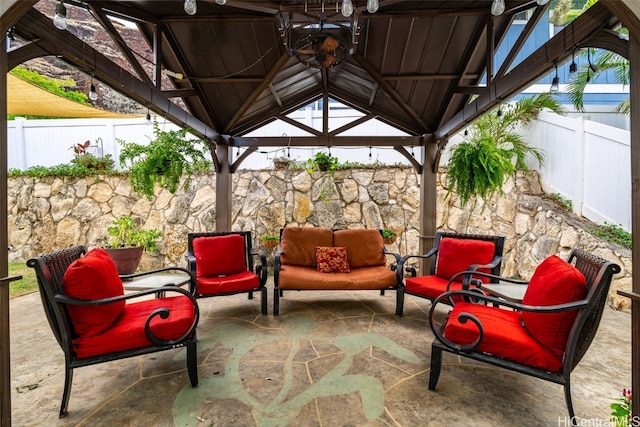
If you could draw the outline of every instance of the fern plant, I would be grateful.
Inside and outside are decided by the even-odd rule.
[[[180,187],[180,181],[184,174],[185,178],[183,186],[185,190],[189,189],[192,174],[199,171],[204,171],[210,169],[210,163],[205,157],[206,141],[199,139],[190,139],[186,137],[187,129],[165,131],[161,130],[157,122],[153,122],[154,138],[148,145],[119,141],[123,147],[119,158],[121,166],[128,167],[131,186],[134,191],[140,194],[146,195],[150,201],[153,197],[156,184],[174,194]]]
[[[563,113],[563,109],[550,93],[543,94],[521,99],[511,105],[499,110],[500,115],[494,111],[486,114],[474,122],[469,132],[468,139],[455,147],[449,161],[446,175],[447,197],[454,191],[460,198],[463,207],[476,196],[486,201],[497,193],[502,194],[502,185],[517,170],[527,170],[526,158],[531,155],[541,166],[544,161],[544,154],[540,149],[530,146],[516,130],[518,126],[530,126],[537,118],[542,109],[547,108],[557,113]]]

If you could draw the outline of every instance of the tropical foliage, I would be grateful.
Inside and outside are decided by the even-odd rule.
[[[137,247],[143,247],[146,251],[154,252],[158,252],[157,241],[163,234],[159,229],[141,229],[134,218],[128,215],[125,215],[113,221],[111,226],[107,228],[107,232],[111,239],[108,244],[108,248]]]
[[[538,95],[521,99],[516,102],[484,115],[474,122],[468,133],[466,140],[454,147],[446,172],[447,197],[453,192],[460,197],[461,205],[465,206],[471,199],[477,196],[486,201],[497,192],[501,193],[504,181],[517,170],[528,170],[526,162],[527,156],[532,156],[541,166],[544,161],[543,151],[529,145],[517,131],[518,126],[528,127],[533,123],[542,109],[548,109],[557,113],[564,113],[563,109],[549,92]]]
[[[186,138],[187,129],[165,131],[161,130],[157,122],[153,122],[154,139],[147,145],[118,141],[124,146],[119,158],[121,166],[129,168],[130,180],[132,188],[135,192],[146,195],[150,201],[153,197],[156,184],[174,194],[180,187],[180,179],[185,176],[183,187],[186,191],[190,187],[192,173],[209,170],[211,163],[205,158],[206,140]]]

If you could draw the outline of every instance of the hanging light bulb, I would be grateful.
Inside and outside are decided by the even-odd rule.
[[[368,0],[367,3],[367,11],[370,13],[374,13],[378,10],[379,6],[379,1],[377,0]]]
[[[216,0],[216,3],[220,5],[225,5],[227,0]]]
[[[552,83],[550,88],[550,92],[555,93],[559,91],[559,79],[558,74],[557,63],[555,63],[555,76],[552,80]]]
[[[151,125],[152,122],[151,121],[150,111],[148,108],[146,116],[146,123],[147,125]]]
[[[96,88],[93,82],[92,82],[90,86],[89,94],[88,95],[90,100],[95,101],[98,99],[98,95],[96,91]]]
[[[575,48],[572,53],[572,62],[569,67],[569,79],[571,80],[575,78],[578,68],[576,63],[575,60]]]
[[[53,19],[53,23],[55,27],[61,30],[65,30],[67,27],[67,21],[66,19],[67,11],[62,1],[56,5],[54,18]]]
[[[538,5],[542,5],[541,6],[546,4],[550,1],[548,0],[536,0]]]
[[[353,11],[353,5],[351,0],[343,0],[342,3],[341,12],[344,17],[348,17],[352,15]]]
[[[184,11],[189,15],[195,15],[197,11],[197,5],[196,0],[185,0],[184,5]]]
[[[504,0],[493,0],[493,2],[491,6],[491,14],[495,16],[498,16],[502,14],[505,10],[505,4]]]

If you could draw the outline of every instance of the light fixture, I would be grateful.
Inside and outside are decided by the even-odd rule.
[[[196,0],[185,0],[184,5],[184,11],[189,15],[195,15],[197,11],[197,5]]]
[[[378,10],[379,6],[379,1],[377,0],[367,0],[367,11],[370,13],[374,13]]]
[[[595,65],[591,62],[590,49],[587,49],[587,56],[589,68],[595,73],[599,72],[598,71],[598,69],[596,65]]]
[[[542,5],[541,6],[546,4],[550,1],[548,0],[536,0],[538,5]]]
[[[501,117],[503,114],[501,108],[501,103],[499,103],[498,110],[496,114],[497,117]]]
[[[221,5],[225,5],[227,0],[215,0],[217,4]]]
[[[353,11],[353,5],[351,0],[342,0],[342,3],[341,12],[344,17],[348,17],[352,15]]]
[[[147,125],[151,125],[152,122],[151,121],[150,111],[148,107],[146,117],[146,123]]]
[[[491,7],[491,14],[495,16],[498,16],[502,14],[505,10],[505,1],[503,0],[493,0]]]
[[[572,62],[569,67],[569,79],[571,80],[575,78],[577,71],[578,68],[576,63],[575,60],[575,48],[572,53]]]
[[[60,30],[65,30],[67,27],[67,22],[66,18],[67,12],[66,8],[61,0],[59,4],[56,5],[54,19],[53,17],[53,22],[54,26]]]
[[[98,95],[96,91],[96,87],[95,87],[93,79],[93,75],[92,74],[91,81],[91,82],[88,96],[91,101],[95,101],[98,99]]]
[[[552,83],[550,88],[550,92],[555,93],[559,91],[559,79],[558,75],[557,62],[553,65],[555,65],[555,76],[552,80]]]

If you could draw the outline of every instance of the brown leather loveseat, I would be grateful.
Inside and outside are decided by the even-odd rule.
[[[279,315],[279,300],[285,290],[380,290],[382,295],[386,289],[396,289],[397,284],[394,264],[387,266],[387,254],[394,257],[394,263],[399,262],[400,256],[386,251],[380,230],[372,229],[361,229],[333,230],[325,228],[309,227],[287,227],[281,230],[280,245],[275,255],[274,266],[274,315]]]

